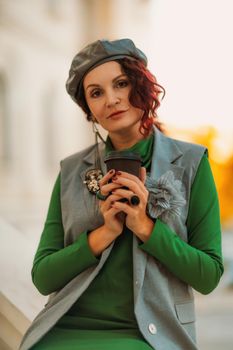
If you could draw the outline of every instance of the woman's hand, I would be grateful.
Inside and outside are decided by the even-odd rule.
[[[108,196],[105,201],[100,200],[99,203],[101,212],[104,218],[104,225],[110,237],[111,235],[115,238],[121,234],[123,230],[124,221],[124,217],[121,215],[117,215],[122,209],[113,208],[112,203],[119,199],[118,195],[111,193],[115,190],[118,189],[122,186],[113,182],[109,182],[116,174],[115,170],[112,169],[101,179],[99,183],[101,196]]]
[[[121,185],[109,182],[115,174],[115,170],[111,170],[99,181],[100,191],[100,195],[108,197],[104,200],[99,200],[100,209],[102,214],[104,218],[104,224],[96,229],[92,231],[88,234],[88,243],[93,254],[98,257],[123,231],[124,222],[124,218],[122,215],[118,215],[121,211],[121,209],[113,208],[111,204],[119,198],[116,194],[112,194],[112,190],[119,188]]]
[[[137,236],[143,241],[146,241],[149,237],[153,229],[154,223],[146,214],[146,209],[149,193],[144,185],[146,177],[146,169],[141,167],[141,172],[140,179],[133,175],[126,172],[117,172],[112,178],[112,183],[120,187],[111,190],[114,195],[114,199],[111,195],[112,208],[116,210],[123,211],[126,215],[126,226]],[[137,195],[140,201],[139,205],[134,205],[130,204],[130,200],[133,195]],[[129,201],[125,202],[118,201],[123,198],[125,198]],[[126,187],[127,189],[121,188]]]

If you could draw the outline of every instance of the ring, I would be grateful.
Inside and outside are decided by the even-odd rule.
[[[105,201],[108,196],[109,195],[105,195],[101,194],[100,190],[96,192],[96,195],[99,200],[104,201]]]
[[[140,199],[137,195],[133,195],[130,200],[131,205],[136,206],[140,203]]]

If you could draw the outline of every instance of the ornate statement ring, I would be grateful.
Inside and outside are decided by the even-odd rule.
[[[140,201],[140,199],[137,195],[133,195],[130,199],[130,201],[131,205],[135,206],[139,205]]]
[[[96,192],[96,196],[99,200],[104,201],[105,201],[108,196],[109,195],[105,195],[101,194],[101,191],[100,190]]]

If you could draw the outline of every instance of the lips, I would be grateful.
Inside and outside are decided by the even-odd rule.
[[[118,111],[111,114],[107,117],[107,119],[122,113],[126,112],[128,110],[120,110],[122,111]]]

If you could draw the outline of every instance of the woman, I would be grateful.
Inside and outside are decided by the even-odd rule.
[[[146,56],[128,39],[112,41],[99,40],[89,45],[77,54],[72,62],[66,89],[75,102],[79,104],[93,123],[99,123],[108,133],[107,139],[61,161],[61,171],[55,184],[45,226],[34,261],[32,275],[34,283],[42,294],[51,295],[48,303],[29,328],[21,344],[21,349],[102,349],[178,349],[197,349],[195,334],[195,319],[192,288],[206,295],[216,287],[223,272],[218,200],[205,148],[201,146],[174,140],[161,133],[161,126],[157,119],[156,111],[159,105],[159,95],[164,91],[146,67]],[[114,150],[138,152],[142,159],[140,178],[126,172],[111,170],[106,172],[104,157]],[[132,196],[138,200],[132,203]]]

